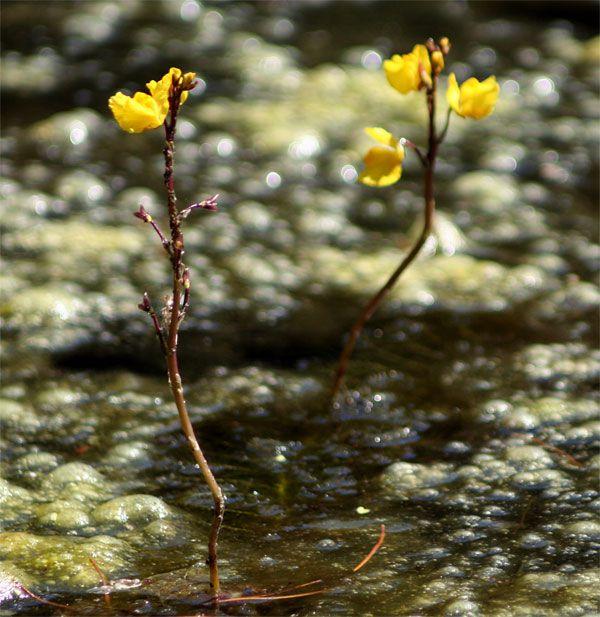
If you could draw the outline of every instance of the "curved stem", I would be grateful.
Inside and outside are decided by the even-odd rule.
[[[224,497],[222,491],[215,478],[197,440],[187,409],[178,364],[177,351],[171,351],[167,357],[167,366],[170,386],[177,408],[181,425],[195,460],[211,492],[214,504],[213,519],[208,546],[208,561],[211,593],[215,596],[219,594],[220,584],[218,566],[218,538],[224,514]]]
[[[436,137],[435,125],[437,76],[433,75],[431,88],[427,90],[427,103],[429,118],[428,135],[428,151],[424,163],[425,168],[424,185],[424,220],[422,229],[418,239],[396,269],[382,287],[368,302],[351,328],[348,340],[345,345],[340,356],[332,391],[333,398],[337,395],[343,383],[349,362],[357,342],[366,324],[395,285],[402,274],[406,270],[419,254],[430,234],[432,229],[435,209],[434,188],[434,177],[435,163],[439,141]]]
[[[403,138],[400,143],[413,150],[417,155],[421,163],[424,167],[427,166],[427,159],[425,155],[424,155],[419,147],[411,141],[405,138]]]
[[[173,285],[166,345],[166,360],[169,382],[179,416],[181,426],[196,462],[211,492],[214,504],[213,517],[208,544],[208,561],[211,592],[217,604],[220,585],[218,566],[218,538],[224,514],[225,502],[223,493],[214,476],[198,442],[188,412],[183,390],[178,361],[178,334],[182,316],[182,296],[186,297],[184,301],[186,310],[189,299],[189,275],[187,288],[182,292],[186,270],[182,259],[184,252],[184,243],[174,186],[173,165],[176,124],[181,92],[176,90],[169,98],[170,116],[169,122],[165,122],[165,132],[166,142],[164,150],[165,164],[164,183],[167,190],[169,221],[171,236],[171,260],[173,275]]]
[[[435,203],[433,197],[432,167],[428,166],[426,170],[426,184],[432,186],[430,191],[431,196],[426,202],[425,215],[423,227],[419,237],[409,252],[383,286],[371,299],[365,307],[351,328],[349,338],[340,356],[333,388],[333,396],[337,394],[343,382],[352,353],[364,327],[403,273],[418,255],[429,236],[432,226]]]

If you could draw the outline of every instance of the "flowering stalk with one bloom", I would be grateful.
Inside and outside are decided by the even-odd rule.
[[[428,112],[428,135],[427,150],[423,150],[408,140],[398,140],[383,128],[366,128],[366,132],[380,144],[371,147],[364,158],[364,169],[358,179],[367,186],[386,187],[401,179],[404,154],[403,144],[416,153],[424,169],[424,220],[421,232],[416,242],[383,286],[368,302],[351,328],[348,339],[340,355],[332,394],[336,396],[343,382],[352,353],[365,325],[394,286],[401,275],[416,258],[431,233],[435,209],[434,186],[434,173],[438,149],[446,135],[452,111],[465,118],[480,119],[492,113],[499,94],[499,86],[493,76],[480,83],[476,78],[469,79],[459,87],[453,72],[449,77],[447,100],[449,106],[444,128],[438,133],[436,125],[436,96],[439,76],[445,65],[445,58],[450,50],[450,42],[446,36],[436,42],[429,38],[425,45],[415,45],[411,53],[395,56],[384,62],[384,70],[389,84],[402,94],[424,89]]]
[[[184,250],[183,221],[195,209],[216,210],[216,197],[210,198],[182,210],[178,209],[174,181],[174,147],[178,110],[196,84],[195,73],[183,73],[179,68],[172,68],[158,81],[150,81],[146,85],[150,94],[139,92],[130,97],[119,92],[109,99],[109,106],[120,127],[128,133],[139,133],[163,125],[165,132],[165,146],[163,151],[165,162],[164,182],[167,194],[167,204],[170,234],[164,234],[152,216],[142,206],[133,214],[154,229],[170,261],[172,272],[172,293],[159,313],[154,309],[148,294],[144,293],[139,309],[149,314],[165,358],[170,387],[176,404],[181,425],[195,460],[212,494],[214,505],[213,519],[208,544],[208,561],[211,593],[215,603],[218,603],[220,586],[217,557],[218,537],[223,518],[225,499],[198,442],[188,412],[178,362],[178,339],[179,327],[189,309],[191,289],[190,273],[183,261]]]
[[[169,94],[172,83],[175,80],[183,85],[193,83],[195,79],[195,73],[187,73],[183,75],[179,68],[171,68],[169,72],[163,76],[159,82],[153,80],[145,84],[151,94],[137,92],[131,97],[119,92],[109,98],[109,107],[121,129],[130,133],[138,133],[157,128],[162,125],[169,111]],[[183,104],[187,100],[188,90],[182,90],[179,105]]]

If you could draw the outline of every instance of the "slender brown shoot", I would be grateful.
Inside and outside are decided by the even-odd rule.
[[[572,455],[566,451],[552,444],[550,444],[538,437],[531,437],[531,441],[539,445],[545,449],[558,455],[566,460],[570,464],[576,467],[581,468],[585,467],[585,464],[578,460]]]
[[[242,596],[220,599],[219,604],[239,605],[247,602],[251,602],[255,603],[294,599],[319,595],[325,593],[332,588],[333,585],[344,579],[348,575],[345,574],[325,579],[317,579],[304,583],[290,587],[285,588],[276,594],[260,594],[248,596]],[[383,544],[385,539],[385,525],[381,524],[380,534],[376,542],[367,554],[352,570],[352,574],[356,573],[364,567],[372,558],[376,554]],[[318,584],[326,585],[316,590],[296,593],[289,593],[295,590],[303,589]]]
[[[45,605],[51,606],[67,610],[73,610],[67,605],[66,605],[47,600],[39,596],[32,592],[26,587],[19,582],[18,587],[20,589],[27,595],[33,599]]]
[[[380,530],[380,535],[377,541],[366,556],[353,568],[353,572],[355,573],[362,569],[371,559],[377,552],[383,544],[385,537],[385,525],[382,524]]]
[[[110,582],[95,560],[91,557],[88,557],[89,561],[94,569],[98,574],[105,590],[103,594],[105,604],[109,608],[111,608],[111,600],[110,595],[107,590],[110,586]]]
[[[325,593],[328,590],[325,588],[312,591],[293,594],[277,595],[265,595],[243,596],[230,598],[220,599],[219,602],[220,605],[227,604],[232,604],[234,605],[252,602],[260,602],[264,603],[266,602],[302,598],[317,595]]]

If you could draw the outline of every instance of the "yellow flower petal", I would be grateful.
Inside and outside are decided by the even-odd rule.
[[[382,128],[378,127],[368,127],[364,129],[366,134],[373,138],[376,141],[384,145],[389,146],[395,147],[398,145],[398,141],[393,137],[393,135],[386,130]]]
[[[400,179],[402,171],[401,163],[402,159],[399,153],[399,149],[388,146],[373,146],[367,153],[364,158],[365,169],[359,177],[359,181],[369,186],[377,186],[381,187],[388,186],[396,182]]]
[[[119,91],[109,99],[109,106],[117,122],[122,129],[130,133],[137,133],[156,128],[162,124],[166,115],[157,103],[150,95],[140,92],[135,93],[133,97],[127,96]]]
[[[416,90],[425,85],[421,77],[421,70],[424,70],[430,77],[431,73],[431,64],[427,48],[423,45],[415,45],[411,53],[402,55],[394,55],[391,59],[384,62],[384,68],[389,84],[403,94]]]
[[[449,75],[446,97],[449,106],[458,114],[460,114],[460,107],[459,105],[460,91],[454,72]]]
[[[402,56],[396,54],[389,60],[384,60],[384,68],[389,84],[401,93],[406,94],[411,91],[417,90],[420,84],[420,78],[418,74],[418,61],[416,56],[412,54],[406,54]]]
[[[427,49],[424,45],[418,44],[413,49],[412,54],[416,56],[417,62],[425,71],[429,75],[431,75],[431,65],[429,53]]]
[[[484,118],[493,112],[496,103],[499,95],[499,86],[494,75],[481,82],[475,78],[471,78],[464,82],[459,89],[454,74],[450,75],[447,96],[447,100],[451,107],[455,112],[463,117],[478,119]]]
[[[494,75],[481,82],[474,78],[467,80],[461,87],[461,110],[464,116],[476,119],[480,119],[492,113],[494,109],[499,93],[499,86]]]

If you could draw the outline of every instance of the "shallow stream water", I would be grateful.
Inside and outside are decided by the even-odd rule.
[[[159,244],[132,214],[142,203],[158,220],[164,213],[160,130],[133,136],[121,133],[107,111],[107,98],[117,90],[135,91],[173,66],[198,72],[202,81],[182,110],[176,156],[177,191],[184,205],[219,192],[220,212],[190,217],[186,234],[187,262],[193,272],[193,310],[181,333],[182,370],[195,429],[229,501],[220,546],[225,592],[272,592],[317,578],[337,578],[324,595],[223,612],[278,615],[592,616],[598,609],[599,494],[597,218],[598,186],[598,7],[596,3],[336,2],[128,2],[4,2],[2,13],[2,319],[0,600],[0,615],[61,613],[28,597],[21,586],[83,614],[200,614],[207,580],[204,558],[212,504],[181,434],[154,334],[136,305],[144,288],[159,302],[169,277]],[[502,90],[495,114],[479,123],[453,118],[438,168],[436,236],[369,325],[356,350],[343,400],[332,408],[328,392],[343,337],[360,309],[391,272],[418,231],[421,207],[419,162],[407,156],[402,181],[390,189],[370,189],[355,182],[368,142],[361,129],[379,125],[422,144],[425,110],[421,95],[403,97],[386,85],[381,60],[431,36],[449,35],[454,45],[448,66],[459,78],[497,76]],[[345,577],[377,540],[381,523],[388,530],[383,548],[359,574]],[[111,581],[109,610],[90,556]]]

